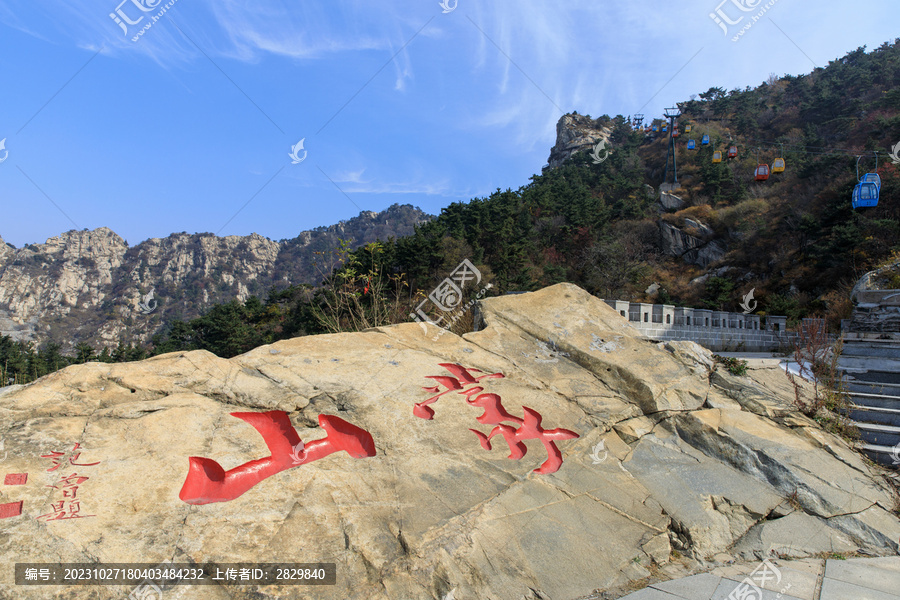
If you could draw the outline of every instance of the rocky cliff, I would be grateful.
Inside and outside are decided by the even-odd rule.
[[[587,116],[575,114],[566,114],[557,122],[557,140],[551,151],[546,168],[555,168],[561,165],[575,153],[585,151],[590,152],[600,141],[607,142],[612,130]]]
[[[139,363],[78,365],[0,393],[0,464],[7,484],[0,488],[0,560],[5,564],[28,562],[336,563],[337,585],[316,587],[259,585],[179,587],[164,597],[199,599],[469,600],[573,600],[654,576],[665,578],[708,569],[716,562],[835,553],[897,554],[900,529],[894,496],[874,468],[843,442],[791,408],[792,392],[781,369],[760,369],[740,378],[716,369],[709,353],[691,342],[656,344],[644,341],[612,308],[573,285],[561,284],[538,292],[487,299],[480,306],[486,328],[460,337],[448,334],[433,342],[434,327],[410,323],[356,333],[302,337],[265,346],[227,361],[201,351],[163,355]],[[85,598],[89,588],[13,586],[13,569],[0,571],[0,599]],[[89,597],[101,600],[124,597],[135,588],[94,587]]]
[[[209,306],[236,298],[243,300],[254,294],[264,296],[270,287],[319,283],[322,273],[329,271],[320,257],[317,267],[315,252],[329,253],[338,247],[340,239],[352,239],[354,248],[377,239],[411,234],[415,225],[431,218],[414,207],[395,205],[380,213],[365,212],[345,222],[301,233],[297,238],[275,242],[259,235],[218,237],[211,234],[180,233],[130,246],[109,228],[68,232],[42,243],[16,249],[0,240],[0,335],[38,342],[53,340],[70,349],[76,342],[87,341],[97,346],[115,346],[119,340],[143,342],[172,318],[192,319]]]

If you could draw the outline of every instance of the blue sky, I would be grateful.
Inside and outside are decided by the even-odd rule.
[[[900,5],[894,0],[864,0],[858,4],[829,0],[719,0],[647,1],[446,0],[447,13],[437,0],[395,1],[165,0],[0,0],[0,139],[6,139],[0,165],[0,237],[16,246],[40,242],[69,229],[108,226],[132,243],[181,231],[291,238],[299,232],[398,203],[410,203],[436,215],[446,205],[522,185],[544,165],[555,140],[555,123],[564,112],[658,116],[664,108],[716,85],[727,89],[758,85],[771,74],[803,74],[865,44],[870,50],[896,37]],[[731,38],[769,3],[772,7],[736,42]],[[724,32],[709,15],[717,10],[730,21],[744,20]],[[301,163],[292,165],[291,148],[304,138]],[[131,39],[161,11],[165,11],[136,42]],[[116,13],[127,33],[109,16]]]

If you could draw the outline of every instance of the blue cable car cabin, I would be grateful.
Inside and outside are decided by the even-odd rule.
[[[693,140],[689,140],[687,144],[687,149],[689,150],[693,150],[697,147],[696,146],[695,140],[691,139]]]
[[[704,145],[709,145],[710,141],[710,138],[708,134],[704,134],[702,138],[701,144]]]
[[[857,184],[854,188],[852,198],[852,205],[853,209],[868,207],[877,207],[879,198],[879,188],[874,182],[864,181]]]
[[[664,133],[668,131],[668,125],[663,125],[662,130],[663,134]]]
[[[877,187],[880,192],[881,185],[881,179],[879,173],[872,172],[872,173],[865,174],[861,180],[862,183],[874,183]]]

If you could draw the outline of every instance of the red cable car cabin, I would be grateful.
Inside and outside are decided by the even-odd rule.
[[[755,181],[764,181],[768,179],[770,175],[770,172],[768,164],[758,164],[758,165],[755,171]]]
[[[731,146],[728,151],[727,156],[729,158],[736,158],[738,154],[738,151],[736,146]]]

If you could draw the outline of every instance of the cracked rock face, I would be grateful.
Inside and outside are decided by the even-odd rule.
[[[485,300],[480,310],[487,326],[479,332],[438,338],[415,322],[358,333],[296,338],[225,361],[203,351],[165,355],[137,363],[80,365],[0,393],[1,473],[28,473],[26,485],[0,486],[0,504],[22,501],[22,515],[0,520],[0,560],[7,564],[22,562],[335,562],[338,585],[326,587],[192,587],[181,597],[205,599],[543,599],[570,600],[648,576],[647,566],[669,562],[672,550],[699,559],[724,552],[751,560],[775,553],[793,556],[857,550],[878,555],[896,554],[900,528],[890,493],[854,450],[790,408],[790,390],[783,373],[756,369],[749,378],[713,371],[709,352],[690,342],[646,343],[612,308],[573,285],[561,284],[538,292]],[[233,501],[191,506],[178,499],[191,456],[209,457],[229,469],[269,455],[259,434],[229,412],[285,410],[303,441],[321,439],[317,415],[335,415],[372,433],[378,455],[356,460],[343,452],[272,475]],[[564,428],[581,437],[556,441],[564,459],[560,470],[544,476],[533,472],[548,456],[539,440],[526,440],[527,454],[516,461],[500,435],[486,451],[471,430],[491,431],[475,419],[483,413],[454,390],[433,402],[434,420],[415,417],[413,407],[436,394],[426,390],[451,374],[440,363],[463,365],[474,375],[503,373],[477,382],[485,393],[498,394],[509,414],[521,417],[526,406],[541,414],[544,429]],[[80,464],[62,469],[90,476],[77,490],[85,518],[47,521],[59,474],[42,455],[71,450],[77,442]],[[86,598],[123,598],[132,590],[119,587],[16,587],[9,568],[0,574],[0,598]]]

